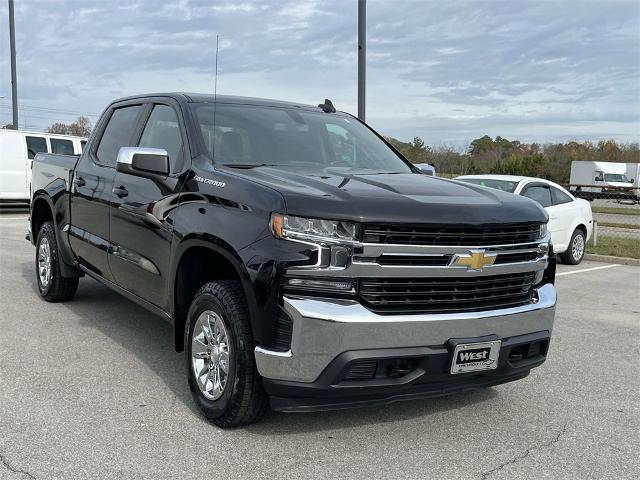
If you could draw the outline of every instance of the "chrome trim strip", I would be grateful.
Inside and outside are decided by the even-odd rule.
[[[374,257],[378,257],[385,254],[415,254],[419,253],[438,254],[443,254],[468,253],[469,250],[482,250],[494,252],[495,251],[514,252],[519,250],[532,249],[538,249],[540,244],[549,244],[551,240],[550,233],[546,237],[537,241],[518,244],[489,245],[449,246],[419,245],[374,244],[368,243],[360,244],[356,246],[357,256]],[[360,247],[362,251],[357,248]]]
[[[422,266],[382,265],[370,262],[359,262],[353,261],[350,265],[343,269],[311,268],[292,268],[287,270],[287,274],[298,276],[335,277],[342,277],[346,276],[355,278],[368,277],[445,277],[465,275],[471,277],[538,271],[546,269],[548,257],[544,256],[534,261],[492,265],[484,267],[481,271],[470,270],[465,266]]]
[[[556,302],[556,290],[552,284],[547,284],[536,290],[538,297],[537,302],[511,308],[472,312],[420,314],[380,315],[368,309],[355,300],[345,299],[327,299],[315,297],[284,296],[285,309],[289,311],[289,306],[302,316],[330,322],[345,323],[373,323],[406,322],[424,322],[457,320],[482,319],[533,311],[554,306]]]
[[[451,246],[405,245],[377,244],[365,243],[353,245],[352,262],[346,268],[325,267],[321,266],[321,259],[324,246],[299,240],[289,239],[318,249],[318,261],[315,265],[292,267],[286,272],[291,275],[318,276],[351,277],[355,278],[376,276],[385,277],[419,277],[423,276],[438,277],[445,277],[464,274],[483,276],[543,270],[547,266],[548,260],[547,254],[551,239],[550,232],[540,241],[519,244],[475,246]],[[500,255],[504,254],[527,253],[538,253],[542,255],[533,261],[490,265],[486,266],[480,271],[469,270],[466,266],[458,266],[451,264],[445,266],[401,265],[383,265],[376,262],[357,261],[362,258],[375,259],[384,256],[413,256],[418,257],[467,255],[472,250],[482,250],[487,253]]]
[[[293,320],[292,347],[288,352],[276,352],[263,347],[255,347],[255,357],[259,373],[265,378],[303,382],[313,382],[335,357],[346,351],[366,349],[423,347],[445,344],[448,339],[458,337],[477,337],[493,334],[503,338],[540,331],[552,332],[556,302],[556,289],[551,283],[537,289],[538,301],[523,306],[489,311],[439,314],[419,314],[379,315],[367,309],[357,301],[311,297],[284,297],[284,308]]]

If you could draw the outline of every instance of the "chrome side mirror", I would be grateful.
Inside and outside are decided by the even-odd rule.
[[[169,160],[167,151],[163,149],[135,147],[121,147],[118,153],[116,166],[116,170],[119,172],[143,177],[156,175],[165,176],[169,175]]]

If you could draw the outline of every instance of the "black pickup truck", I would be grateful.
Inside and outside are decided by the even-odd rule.
[[[185,350],[188,384],[202,413],[222,427],[256,422],[268,406],[281,411],[307,411],[375,404],[439,395],[518,380],[546,359],[556,304],[555,265],[544,209],[528,199],[495,190],[423,175],[371,128],[349,114],[337,112],[329,101],[313,106],[251,98],[173,93],[130,97],[113,102],[102,115],[81,157],[39,154],[33,164],[31,209],[28,237],[36,248],[37,284],[44,301],[69,301],[74,297],[80,277],[90,276],[173,324],[176,350]]]

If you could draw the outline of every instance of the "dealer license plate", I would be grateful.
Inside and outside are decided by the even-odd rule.
[[[478,371],[496,369],[501,346],[501,340],[497,340],[487,342],[459,344],[455,346],[451,369],[452,374],[464,373]]]

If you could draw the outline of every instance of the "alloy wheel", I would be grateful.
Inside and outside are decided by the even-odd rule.
[[[51,250],[50,245],[48,240],[45,236],[41,241],[38,250],[38,274],[41,286],[45,288],[48,286],[51,279]]]
[[[571,247],[572,251],[572,255],[575,261],[579,261],[583,256],[585,247],[584,238],[581,234],[575,236]]]
[[[214,311],[206,310],[199,315],[194,327],[191,340],[192,368],[198,386],[201,392],[207,399],[216,400],[220,398],[224,392],[229,374],[229,361],[231,350],[227,329],[221,316]]]

